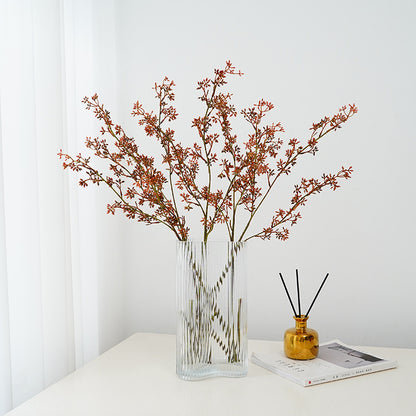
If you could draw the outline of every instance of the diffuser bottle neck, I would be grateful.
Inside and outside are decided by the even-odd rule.
[[[305,315],[301,315],[298,317],[294,317],[296,323],[296,327],[295,327],[297,332],[305,332],[307,327],[307,323],[308,317],[305,317]]]

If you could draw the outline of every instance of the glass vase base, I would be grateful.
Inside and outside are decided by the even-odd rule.
[[[216,364],[197,364],[188,366],[186,369],[177,369],[177,375],[180,379],[190,381],[196,381],[205,379],[209,378],[218,377],[239,378],[247,376],[248,372],[247,365],[242,364],[218,363]]]

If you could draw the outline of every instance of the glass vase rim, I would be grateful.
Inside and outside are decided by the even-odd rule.
[[[206,240],[208,241],[201,240],[192,239],[188,240],[176,240],[177,244],[222,244],[229,243],[234,244],[245,245],[248,243],[245,241],[238,241],[224,240],[226,239],[220,240]]]

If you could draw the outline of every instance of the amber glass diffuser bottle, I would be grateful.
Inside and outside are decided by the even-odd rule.
[[[299,316],[295,316],[295,327],[287,330],[284,335],[284,349],[285,355],[289,358],[300,360],[309,360],[317,357],[319,350],[319,340],[317,331],[307,328],[307,323],[308,317],[304,315]]]
[[[280,272],[279,274],[294,314],[295,323],[295,327],[287,330],[284,335],[284,350],[285,354],[288,358],[300,360],[307,360],[316,358],[319,352],[319,340],[317,331],[307,328],[307,322],[309,315],[309,313],[317,298],[323,286],[329,275],[329,273],[327,273],[316,294],[308,310],[305,315],[301,314],[301,308],[298,271],[296,268],[297,301],[298,299],[298,312],[296,311],[282,275]]]

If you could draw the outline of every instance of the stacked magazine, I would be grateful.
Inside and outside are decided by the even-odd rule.
[[[253,353],[251,359],[253,363],[265,368],[303,386],[309,386],[342,379],[371,373],[397,367],[397,362],[379,358],[357,350],[350,347],[337,340],[320,345],[318,357],[312,360],[302,361],[290,359],[279,353],[268,354],[258,353]]]

